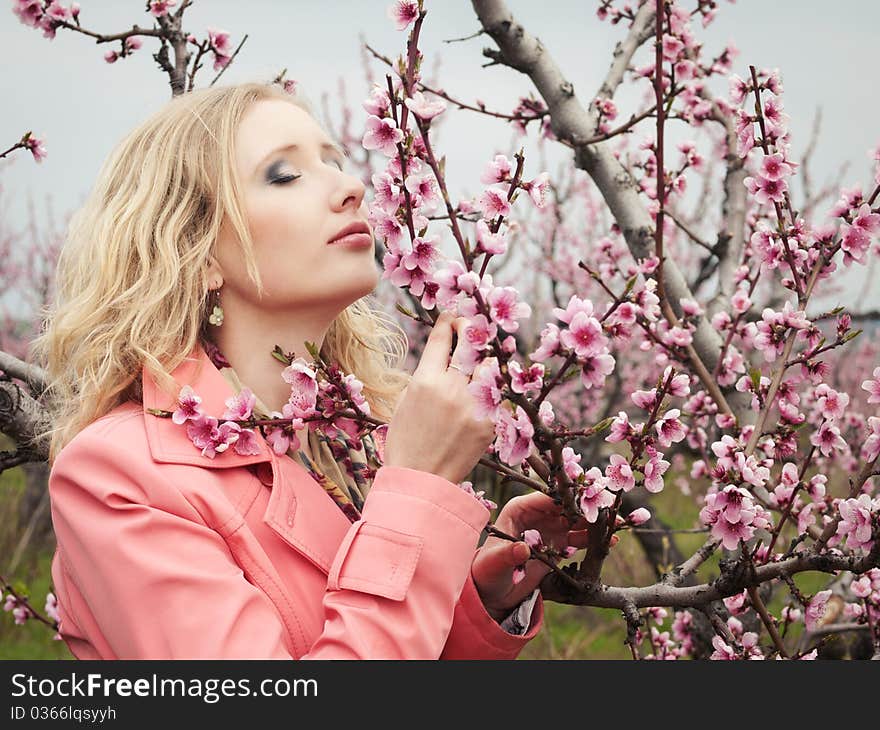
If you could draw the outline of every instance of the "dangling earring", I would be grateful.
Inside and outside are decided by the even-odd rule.
[[[214,326],[219,327],[223,324],[224,314],[220,299],[220,286],[216,289],[210,290],[212,298],[211,309],[211,313],[208,318],[209,323]]]

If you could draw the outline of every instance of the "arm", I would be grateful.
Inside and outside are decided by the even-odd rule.
[[[63,566],[78,599],[85,603],[98,625],[89,628],[73,617],[104,657],[134,658],[291,658],[286,629],[269,598],[247,581],[220,534],[205,523],[198,512],[173,486],[163,483],[163,471],[153,465],[133,470],[124,453],[114,451],[112,442],[84,431],[59,454],[50,477],[53,519]],[[471,560],[488,511],[471,496],[443,478],[405,468],[385,467],[378,473],[364,507],[363,519],[352,525],[333,562],[322,602],[325,618],[324,630],[304,658],[439,658],[452,625],[456,601],[467,581]]]

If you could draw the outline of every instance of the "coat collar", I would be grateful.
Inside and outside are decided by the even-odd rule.
[[[211,458],[203,455],[188,437],[185,425],[175,424],[170,418],[156,417],[146,411],[150,408],[174,411],[177,407],[177,396],[169,397],[160,388],[145,366],[142,371],[143,399],[147,436],[152,456],[157,462],[186,464],[212,468],[228,468],[271,461],[270,448],[258,430],[256,436],[260,452],[255,455],[239,455],[231,448]],[[197,395],[201,397],[203,412],[216,418],[226,409],[225,401],[234,395],[232,388],[208,356],[201,344],[197,344],[187,357],[171,374],[180,386],[190,385]]]
[[[147,439],[154,460],[165,463],[185,464],[211,468],[227,468],[269,462],[256,470],[258,478],[272,489],[263,520],[275,533],[325,573],[329,570],[340,543],[351,524],[326,491],[295,461],[289,459],[289,468],[282,468],[282,458],[276,457],[260,433],[255,432],[261,453],[244,457],[229,449],[211,458],[202,455],[187,436],[185,425],[177,425],[169,418],[158,417],[145,412]],[[217,418],[224,410],[226,399],[234,395],[232,388],[211,360],[201,345],[197,344],[191,353],[171,374],[181,387],[189,384],[201,398],[204,412]],[[144,367],[142,374],[144,408],[155,408],[174,411],[177,406],[177,398],[167,397]]]

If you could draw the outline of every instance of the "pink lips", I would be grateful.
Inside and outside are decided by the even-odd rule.
[[[372,235],[367,224],[363,222],[355,222],[341,229],[328,243],[328,245],[340,245],[358,247],[372,247],[373,243]]]
[[[329,245],[338,245],[358,247],[365,247],[373,245],[373,241],[372,236],[366,233],[351,233],[329,242]]]

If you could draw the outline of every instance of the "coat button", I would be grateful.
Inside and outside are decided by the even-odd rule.
[[[261,462],[256,467],[256,475],[263,485],[272,487],[274,481],[272,465],[266,462]]]

